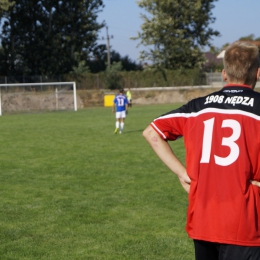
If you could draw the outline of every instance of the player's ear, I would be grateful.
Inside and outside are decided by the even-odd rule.
[[[227,82],[227,77],[226,72],[223,68],[222,72],[222,76],[223,80]]]
[[[258,68],[256,76],[256,80],[258,81],[260,76],[260,68]]]

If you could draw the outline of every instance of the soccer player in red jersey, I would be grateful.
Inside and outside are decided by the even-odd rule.
[[[260,124],[260,93],[253,90],[260,75],[259,60],[259,51],[257,46],[246,42],[235,42],[226,49],[224,60],[224,67],[222,75],[227,84],[220,90],[203,97],[194,99],[177,109],[169,112],[157,118],[144,130],[143,135],[157,155],[178,177],[182,186],[188,193],[188,204],[186,230],[190,238],[194,240],[196,260],[260,260],[260,254]],[[169,146],[168,141],[173,141],[183,136],[186,152],[186,168],[180,161]]]

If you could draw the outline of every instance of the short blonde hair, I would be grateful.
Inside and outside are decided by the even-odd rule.
[[[259,50],[257,46],[251,43],[243,41],[239,42],[239,41],[232,44],[226,49],[223,62],[227,77],[229,82],[245,84],[250,85],[255,82],[256,72],[259,66]]]

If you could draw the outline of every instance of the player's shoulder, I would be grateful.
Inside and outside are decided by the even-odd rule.
[[[251,88],[247,87],[225,87],[220,90],[210,93],[202,97],[196,98],[187,103],[187,104],[184,108],[184,110],[192,112],[198,112],[206,108],[229,109],[235,109],[242,110],[256,114],[260,114],[259,110],[260,104],[260,93],[255,91]]]

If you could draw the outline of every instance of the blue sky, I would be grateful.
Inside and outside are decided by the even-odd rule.
[[[139,52],[148,47],[141,46],[137,48],[138,41],[130,40],[129,37],[137,36],[137,32],[142,30],[140,27],[143,21],[140,17],[140,13],[145,13],[144,9],[139,8],[135,0],[104,0],[105,7],[102,12],[99,13],[98,18],[98,22],[105,21],[108,26],[108,30],[110,38],[110,44],[113,50],[119,52],[121,56],[127,56],[134,61],[138,61]],[[220,32],[221,36],[213,38],[212,43],[215,46],[220,48],[227,43],[231,43],[242,37],[252,34],[257,38],[260,37],[259,19],[260,13],[260,0],[219,0],[214,3],[215,6],[212,10],[213,15],[211,15],[217,19],[214,23],[209,26]],[[106,29],[102,29],[99,34],[101,40],[99,42],[106,44]]]

